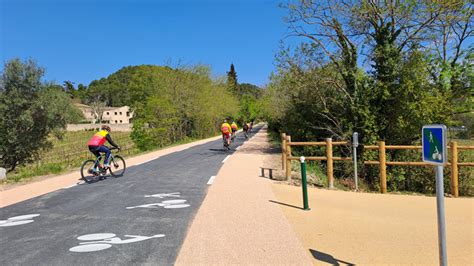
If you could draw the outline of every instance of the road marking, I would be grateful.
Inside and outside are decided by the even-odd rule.
[[[223,159],[222,163],[226,163],[224,162],[232,155],[227,155],[229,156],[226,156],[224,160]]]
[[[91,241],[89,242],[80,242],[78,246],[73,247],[68,250],[74,252],[92,252],[104,250],[110,248],[114,244],[126,244],[138,242],[148,240],[154,238],[158,238],[165,237],[164,233],[151,236],[127,235],[123,235],[129,239],[122,239],[118,237],[114,234],[106,233],[101,234],[92,234],[80,236],[76,239],[83,241]]]
[[[238,150],[239,150],[241,146],[239,146],[235,149]]]
[[[65,187],[62,189],[68,189],[76,186],[79,184],[75,183],[77,184],[74,184],[70,186]]]
[[[217,176],[211,176],[208,182],[206,183],[209,185],[211,185],[214,181],[216,177]]]
[[[40,214],[30,214],[26,215],[22,215],[20,216],[11,217],[6,220],[0,220],[0,227],[6,227],[27,224],[35,221],[31,219],[38,216],[40,216]]]

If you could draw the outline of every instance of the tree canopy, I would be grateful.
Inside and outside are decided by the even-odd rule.
[[[36,64],[33,60],[22,61],[17,58],[6,62],[0,81],[0,165],[12,171],[19,165],[32,161],[41,149],[49,148],[48,134],[55,133],[58,137],[62,133],[61,129],[65,127],[67,122],[74,122],[81,119],[82,113],[73,106],[69,97],[63,90],[61,86],[49,83],[44,83],[40,80],[44,74],[44,69]]]

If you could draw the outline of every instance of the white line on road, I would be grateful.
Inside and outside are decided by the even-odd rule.
[[[216,177],[217,176],[211,176],[208,182],[206,183],[209,185],[211,185],[214,181]]]
[[[71,185],[72,186],[65,187],[62,189],[67,189],[71,188],[78,185],[76,184],[78,183]]]
[[[235,149],[238,150],[240,150],[238,149],[242,146],[239,146]]]
[[[222,163],[226,163],[224,162],[232,155],[229,155],[226,157],[225,158],[222,162]]]

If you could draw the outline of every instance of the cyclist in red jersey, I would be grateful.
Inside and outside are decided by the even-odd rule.
[[[109,126],[105,125],[103,125],[100,131],[95,134],[94,135],[88,142],[88,147],[91,153],[93,153],[97,158],[101,156],[100,153],[105,153],[104,165],[104,169],[107,169],[109,167],[108,163],[111,153],[110,149],[106,146],[104,146],[104,145],[106,141],[119,150],[120,148],[118,145],[114,143],[109,133],[110,133],[111,130]]]

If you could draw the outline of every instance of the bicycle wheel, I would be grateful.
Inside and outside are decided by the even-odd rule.
[[[112,160],[109,169],[112,176],[117,177],[122,176],[124,173],[126,169],[126,166],[125,161],[121,156],[117,155],[115,155]]]
[[[95,161],[90,159],[83,162],[80,169],[81,175],[82,180],[83,180],[88,183],[89,183],[91,179],[97,175],[97,173],[95,173],[94,174],[93,169],[95,165]]]

